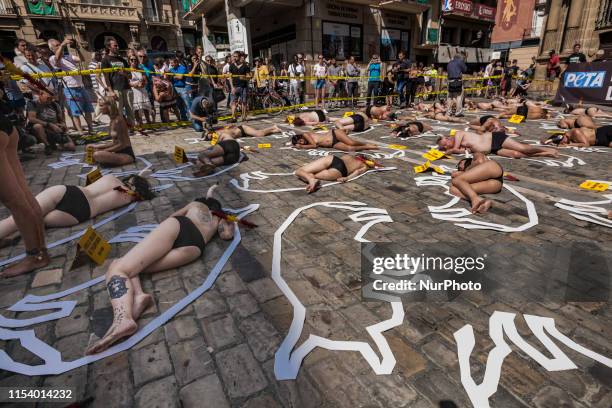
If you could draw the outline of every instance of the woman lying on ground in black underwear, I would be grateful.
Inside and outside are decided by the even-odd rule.
[[[369,128],[370,120],[364,112],[357,112],[350,116],[345,118],[335,119],[334,124],[338,129],[341,129],[356,132],[361,132]]]
[[[307,184],[306,191],[312,193],[318,190],[321,185],[321,181],[336,181],[344,183],[362,174],[371,169],[378,167],[376,162],[362,155],[353,156],[345,154],[339,157],[332,155],[325,156],[299,168],[295,173],[296,176]]]
[[[584,127],[571,129],[571,130],[562,135],[549,135],[539,140],[543,144],[562,146],[591,147],[590,146],[612,147],[612,125],[598,127],[597,129],[593,129]]]
[[[200,153],[196,162],[197,169],[194,173],[194,177],[201,177],[211,174],[216,167],[231,165],[239,162],[241,158],[240,146],[238,142],[230,138],[219,142]],[[243,162],[248,159],[245,154],[243,156]]]
[[[462,159],[458,164],[457,171],[453,172],[450,190],[452,194],[471,202],[471,213],[484,213],[490,209],[492,205],[492,200],[480,197],[480,194],[495,194],[501,191],[503,184],[503,169],[500,164],[492,160],[488,160],[484,154],[480,153],[475,153],[473,158]]]
[[[524,103],[517,105],[510,105],[497,116],[501,119],[506,118],[510,118],[514,115],[519,115],[523,116],[527,119],[533,120],[534,119],[547,119],[551,117],[551,112],[547,109],[536,103],[531,101],[525,101]]]
[[[460,123],[464,124],[466,123],[465,119],[449,116],[445,113],[439,112],[438,113],[434,112],[430,112],[423,115],[422,114],[423,117],[440,121],[443,121],[451,123]]]
[[[58,185],[47,188],[36,196],[36,200],[39,204],[42,211],[45,226],[52,228],[73,226],[82,223],[99,215],[127,205],[134,201],[154,199],[149,183],[145,178],[135,175],[126,177],[121,180],[111,175],[107,175],[85,187],[66,185]],[[13,216],[0,221],[0,248],[13,243],[13,239],[6,238],[18,231]]]
[[[287,121],[292,124],[296,126],[311,126],[326,122],[326,117],[325,113],[321,110],[314,110],[312,111],[303,112],[295,116],[291,115],[287,116]]]
[[[520,135],[519,133],[508,128],[506,128],[498,118],[492,115],[485,115],[474,121],[470,122],[469,127],[479,133],[498,131],[504,131],[507,133]]]
[[[585,115],[581,115],[576,118],[563,118],[558,121],[557,124],[558,127],[563,129],[584,128],[588,128],[595,129],[597,126],[590,116]]]
[[[442,151],[451,154],[463,153],[467,150],[473,153],[494,154],[515,159],[527,157],[552,157],[556,158],[560,155],[556,149],[525,144],[511,138],[508,134],[503,131],[486,132],[482,134],[466,131],[456,131],[454,136],[445,136],[439,137],[436,143]]]
[[[282,133],[282,130],[276,125],[260,130],[246,125],[231,125],[231,126],[213,131],[204,131],[203,134],[205,140],[212,140],[214,133],[217,133],[219,141],[251,137],[262,137],[277,133]]]
[[[596,118],[600,117],[605,118],[611,118],[612,114],[607,112],[603,111],[597,107],[593,106],[584,108],[580,102],[579,104],[575,106],[571,105],[567,105],[563,112],[563,113],[567,114],[576,115],[586,115],[592,118]]]
[[[347,131],[340,129],[334,129],[324,133],[315,133],[309,132],[299,135],[294,135],[291,141],[293,146],[299,149],[313,149],[319,147],[328,148],[332,148],[348,152],[352,151],[373,150],[378,148],[376,145],[364,143],[350,138]]]
[[[98,106],[101,113],[106,114],[110,117],[109,134],[112,138],[110,142],[105,142],[93,145],[94,151],[94,161],[98,164],[111,167],[127,165],[135,162],[135,156],[128,133],[128,126],[125,119],[118,109],[115,101],[110,97],[104,97],[99,100]]]
[[[433,128],[427,124],[419,121],[413,120],[414,121],[402,122],[393,128],[392,133],[394,136],[402,138],[412,137],[425,132],[432,130]]]
[[[223,218],[222,204],[211,196],[214,187],[208,190],[207,197],[198,199],[172,214],[125,255],[111,263],[106,273],[106,283],[114,315],[113,322],[104,337],[87,349],[86,354],[95,354],[103,351],[116,342],[135,333],[138,327],[136,321],[153,301],[152,296],[144,293],[140,285],[139,273],[154,273],[180,267],[196,260],[204,254],[205,246],[218,234],[221,239],[230,240],[234,237],[235,224]]]
[[[392,111],[392,107],[388,105],[377,107],[379,106],[369,105],[364,111],[367,117],[372,120],[396,120],[396,114]]]

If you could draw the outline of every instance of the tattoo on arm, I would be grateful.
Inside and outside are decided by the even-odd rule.
[[[111,299],[116,299],[121,297],[127,293],[128,289],[125,283],[127,279],[117,275],[113,275],[107,284],[107,288],[109,295]]]

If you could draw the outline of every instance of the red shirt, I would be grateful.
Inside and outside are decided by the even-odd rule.
[[[555,66],[556,66],[560,63],[560,59],[558,55],[556,54],[552,56],[551,56],[548,63],[548,70],[549,74],[553,71],[557,70],[556,69]]]

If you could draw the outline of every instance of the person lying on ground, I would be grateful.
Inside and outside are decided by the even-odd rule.
[[[102,114],[106,114],[110,117],[109,132],[112,140],[93,145],[94,152],[93,157],[95,162],[100,165],[112,167],[121,166],[134,163],[136,158],[131,143],[129,136],[127,121],[119,111],[115,101],[109,95],[99,99],[99,110]]]
[[[551,117],[551,112],[547,109],[539,105],[535,104],[530,101],[526,101],[526,102],[520,105],[512,105],[507,107],[503,112],[498,115],[498,118],[502,119],[505,118],[510,118],[514,115],[519,115],[523,116],[527,119],[533,120],[534,119],[547,119]]]
[[[317,125],[321,123],[325,123],[327,119],[325,113],[321,110],[315,110],[311,111],[302,112],[297,115],[287,115],[287,122],[289,122],[295,126],[301,127],[302,126],[312,126]]]
[[[437,113],[435,112],[431,112],[423,115],[422,117],[426,118],[433,119],[440,121],[443,121],[451,123],[460,123],[464,124],[466,123],[465,119],[458,117],[454,117],[450,116],[445,113],[441,112]]]
[[[505,157],[513,158],[536,157],[558,157],[559,153],[556,149],[535,146],[522,143],[512,139],[503,131],[486,132],[482,134],[466,131],[457,131],[454,137],[444,136],[438,138],[437,143],[441,150],[451,154],[460,153],[464,153],[466,149],[473,153],[494,154]]]
[[[241,159],[241,150],[238,142],[233,139],[228,139],[219,142],[200,153],[195,164],[197,169],[194,173],[194,177],[202,177],[210,174],[218,167],[232,165],[238,163]],[[244,154],[242,158],[243,162],[249,159]]]
[[[498,118],[492,115],[485,115],[476,120],[469,123],[469,127],[473,130],[479,133],[498,131],[504,131],[509,134],[513,134],[520,135],[516,130],[505,127],[502,123]]]
[[[262,137],[277,133],[282,133],[282,130],[276,125],[259,130],[247,125],[231,125],[231,126],[213,131],[206,131],[204,137],[205,140],[211,140],[216,132],[219,141],[251,137]]]
[[[293,146],[299,149],[313,149],[319,147],[336,149],[349,152],[367,150],[374,150],[378,148],[376,145],[364,143],[350,138],[347,131],[342,129],[334,129],[324,133],[315,133],[309,132],[299,135],[294,135],[291,141]]]
[[[588,147],[593,146],[612,147],[612,125],[605,126],[602,126],[595,129],[584,127],[571,129],[571,130],[562,135],[549,135],[541,139],[541,143],[560,146],[565,146]]]
[[[100,353],[120,340],[135,333],[138,328],[137,321],[142,314],[153,302],[152,296],[143,292],[139,277],[141,273],[150,274],[172,269],[191,263],[203,255],[206,246],[217,234],[223,240],[233,240],[235,224],[223,218],[223,210],[219,201],[212,197],[212,187],[205,198],[199,198],[172,214],[125,255],[111,263],[106,273],[106,284],[113,310],[113,323],[103,337],[85,351],[87,355]]]
[[[126,177],[121,180],[112,175],[107,175],[85,187],[70,185],[55,185],[44,190],[35,197],[41,209],[45,227],[53,228],[74,226],[94,218],[99,215],[127,205],[135,201],[149,200],[155,197],[146,178],[135,175]],[[7,238],[19,230],[12,216],[0,221],[0,248],[10,245],[15,240]]]
[[[586,115],[581,115],[576,118],[563,118],[558,121],[557,124],[558,127],[563,129],[584,128],[588,128],[593,129],[597,128],[597,126],[590,116]]]
[[[493,160],[489,160],[483,153],[475,153],[473,158],[465,158],[460,161],[457,166],[457,171],[452,173],[450,192],[454,195],[470,202],[471,206],[471,212],[474,214],[487,212],[492,206],[493,202],[489,199],[482,198],[480,194],[495,194],[501,191],[503,184],[503,177],[504,171],[501,165]]]
[[[612,118],[612,113],[606,112],[597,107],[593,106],[589,107],[583,107],[580,102],[577,106],[571,105],[567,105],[563,112],[563,113],[567,114],[576,115],[586,115],[592,118]]]
[[[325,156],[299,168],[295,173],[298,178],[308,184],[306,190],[309,194],[318,190],[321,186],[321,181],[337,181],[343,183],[348,181],[364,173],[369,170],[379,167],[376,162],[362,155],[353,156],[345,154],[339,157],[334,155]]]
[[[37,140],[45,145],[45,153],[50,154],[59,144],[60,150],[75,151],[75,144],[67,134],[68,128],[65,123],[63,117],[62,110],[58,104],[53,100],[54,98],[46,92],[36,92],[34,99],[28,101],[26,106],[27,116],[27,125],[26,129],[30,131],[36,136]]]
[[[396,114],[392,110],[391,106],[388,105],[384,106],[378,106],[370,105],[369,107],[368,105],[364,111],[369,120],[395,120]]]
[[[364,112],[357,112],[352,115],[345,118],[335,119],[334,124],[338,129],[351,131],[356,132],[361,132],[369,128],[370,120]]]
[[[405,122],[398,123],[398,126],[394,127],[391,133],[396,137],[404,138],[416,136],[425,132],[432,130],[433,128],[427,124],[420,121],[409,121]]]

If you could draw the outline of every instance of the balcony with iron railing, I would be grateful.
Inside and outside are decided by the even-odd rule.
[[[158,24],[165,25],[174,24],[174,22],[171,13],[167,10],[155,10],[151,8],[143,8],[143,18],[148,24],[152,25]]]
[[[599,11],[597,19],[595,25],[595,29],[601,29],[612,28],[612,0],[602,0],[599,7]]]
[[[0,1],[0,18],[3,17],[13,17],[17,16],[18,10],[19,9],[12,4],[13,3],[8,3],[5,1]]]

